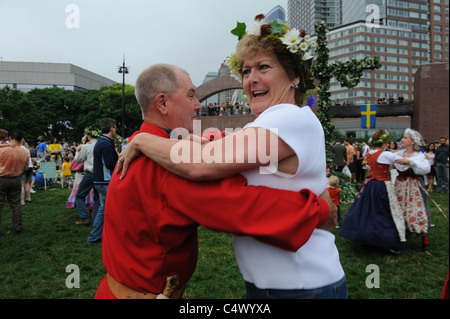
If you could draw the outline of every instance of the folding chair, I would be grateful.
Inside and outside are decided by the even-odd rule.
[[[47,179],[51,179],[56,177],[56,163],[52,162],[41,162],[40,166],[41,172],[44,178],[44,187],[46,191],[47,183]]]

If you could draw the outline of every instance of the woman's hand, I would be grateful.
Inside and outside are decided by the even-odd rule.
[[[122,171],[120,178],[122,180],[125,176],[129,166],[132,162],[132,161],[138,157],[142,154],[138,147],[134,141],[134,139],[128,143],[124,149],[119,155],[118,161],[116,167],[116,174],[118,174]]]
[[[396,162],[402,165],[410,165],[411,161],[409,159],[401,158],[402,159],[397,159]]]

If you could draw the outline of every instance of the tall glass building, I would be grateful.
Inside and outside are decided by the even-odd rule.
[[[405,99],[413,100],[414,75],[419,67],[423,64],[449,62],[449,0],[331,0],[327,1],[313,0],[288,0],[288,24],[298,28],[304,28],[308,33],[313,34],[313,26],[316,20],[325,20],[330,29],[328,36],[330,53],[330,62],[337,61],[345,61],[351,58],[361,59],[368,56],[379,56],[382,66],[381,70],[366,73],[361,83],[357,88],[350,90],[341,88],[337,82],[332,83],[331,91],[333,99],[346,100],[355,103],[372,103],[380,98],[398,97],[401,93]]]
[[[414,100],[414,76],[421,65],[432,63],[449,63],[449,0],[341,0],[331,1],[297,0],[288,0],[288,24],[309,29],[304,29],[312,35],[313,25],[317,20],[324,20],[330,28],[328,36],[330,55],[330,63],[337,61],[346,61],[352,58],[362,59],[366,57],[378,56],[382,65],[382,69],[365,72],[359,85],[353,89],[342,88],[334,78],[331,82],[330,92],[333,102],[346,102],[356,105],[377,103],[378,98],[395,99],[402,95],[406,101]],[[332,28],[333,18],[339,16],[333,12],[340,8],[340,22]],[[326,2],[329,7],[329,15],[323,16],[323,6]]]
[[[267,13],[265,18],[264,21],[273,21],[278,20],[279,22],[283,22],[286,21],[286,11],[279,5],[278,5],[275,7]]]
[[[341,0],[288,0],[288,24],[294,28],[303,29],[309,34],[313,34],[314,30],[314,25],[316,21],[324,21],[330,29],[341,25],[342,17],[342,5]]]

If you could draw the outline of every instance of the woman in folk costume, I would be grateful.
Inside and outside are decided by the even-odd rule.
[[[403,157],[396,161],[395,167],[399,173],[395,183],[395,189],[398,201],[401,207],[406,227],[409,232],[419,234],[422,238],[422,250],[428,254],[431,254],[429,241],[426,235],[428,233],[430,225],[430,211],[427,204],[423,176],[429,173],[431,168],[429,162],[421,151],[420,147],[423,139],[420,133],[411,129],[406,129],[402,141],[402,146],[404,149],[396,153]]]
[[[344,238],[365,244],[383,247],[395,254],[399,253],[398,249],[404,245],[405,240],[405,225],[402,212],[395,193],[394,186],[390,178],[390,169],[397,159],[402,158],[398,154],[389,151],[385,151],[387,144],[391,138],[390,134],[383,130],[374,133],[369,142],[371,148],[366,155],[368,171],[368,176],[364,184],[347,213],[341,227],[339,234]]]

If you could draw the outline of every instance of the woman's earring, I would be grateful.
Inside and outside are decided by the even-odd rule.
[[[299,88],[298,84],[294,82],[293,85],[294,88],[297,89]]]

